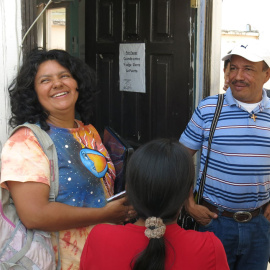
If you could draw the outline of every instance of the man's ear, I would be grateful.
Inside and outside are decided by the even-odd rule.
[[[270,76],[270,69],[269,67],[266,71],[266,74],[264,82],[265,83],[269,80]]]

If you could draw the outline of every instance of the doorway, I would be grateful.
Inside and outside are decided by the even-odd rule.
[[[118,133],[132,144],[135,148],[143,143],[156,138],[165,137],[178,139],[189,120],[193,109],[194,82],[195,40],[196,30],[192,28],[196,19],[196,10],[191,8],[189,1],[167,0],[97,0],[93,1],[86,1],[86,17],[85,26],[86,38],[85,42],[86,46],[85,57],[86,62],[96,70],[100,93],[96,103],[95,118],[95,126],[101,134],[104,127],[108,125],[114,128]],[[119,91],[119,47],[120,43],[145,43],[145,59],[146,93]]]

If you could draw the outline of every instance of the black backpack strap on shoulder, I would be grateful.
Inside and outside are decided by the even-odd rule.
[[[200,185],[199,187],[197,199],[196,203],[199,204],[200,204],[203,194],[205,183],[207,169],[209,156],[213,137],[217,124],[221,110],[223,106],[224,98],[224,94],[219,94],[216,108],[214,116],[212,122],[209,134],[208,145],[207,154],[204,167],[200,181]]]

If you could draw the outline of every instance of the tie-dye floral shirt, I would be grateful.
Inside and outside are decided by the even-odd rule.
[[[96,129],[91,125],[84,126],[82,122],[76,120],[78,127],[70,129],[60,128],[51,125],[48,133],[54,142],[58,154],[59,176],[59,192],[56,201],[70,205],[80,207],[103,207],[106,203],[106,198],[113,194],[113,187],[115,175],[114,167]],[[27,128],[21,128],[7,141],[3,149],[2,154],[1,187],[7,188],[5,181],[13,181],[26,182],[31,181],[44,183],[50,185],[50,168],[48,160],[31,130]],[[73,269],[79,269],[79,261],[82,250],[87,237],[91,229],[91,227],[77,228],[70,230],[60,231],[59,242],[62,270]],[[57,246],[54,238],[54,246],[57,258]]]

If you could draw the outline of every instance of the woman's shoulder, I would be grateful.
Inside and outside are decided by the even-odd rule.
[[[216,267],[215,269],[224,270],[229,270],[228,261],[227,263],[227,258],[224,247],[222,243],[218,237],[212,232],[197,232],[197,236],[199,236],[200,234],[201,241],[199,245],[203,251],[204,252],[200,252],[201,259],[202,258],[204,258],[206,264],[209,264],[208,259],[211,263],[211,261],[215,263]]]
[[[217,236],[215,236],[213,232],[201,232],[189,230],[190,231],[186,231],[186,242],[190,243],[187,246],[193,251],[199,254],[211,255],[215,257],[225,257],[225,251],[223,246],[220,240]]]
[[[93,227],[90,233],[91,234],[96,234],[94,235],[103,234],[110,234],[112,232],[120,232],[125,230],[130,226],[124,225],[106,224],[98,224]]]
[[[3,183],[10,180],[22,182],[34,181],[35,182],[41,182],[49,185],[50,173],[49,161],[33,132],[29,128],[23,127],[14,132],[14,133],[7,141],[3,147],[1,157],[2,161],[1,176],[1,183]],[[42,167],[45,170],[41,170]]]
[[[14,148],[16,148],[17,151],[20,148],[22,148],[26,150],[26,152],[28,148],[30,150],[33,148],[32,147],[41,149],[41,147],[38,141],[38,140],[31,129],[27,127],[22,127],[13,132],[12,135],[7,139],[6,143],[5,143],[2,151],[5,152],[6,149],[9,149],[6,151],[9,151]]]
[[[219,239],[215,236],[213,232],[200,232],[192,230],[185,230],[184,237],[190,239],[195,242],[209,242],[210,244],[213,243],[221,243]]]
[[[33,137],[36,138],[33,132],[30,128],[22,126],[23,127],[18,128],[16,131],[15,130],[9,138],[8,140],[13,141],[20,141],[28,139],[29,137]]]
[[[229,270],[228,266],[225,251],[223,246],[220,240],[211,232],[201,232],[190,230],[185,230],[181,228],[175,231],[175,235],[171,235],[169,240],[174,248],[178,252],[178,260],[176,261],[176,265],[183,265],[183,263],[191,268],[188,269],[197,269],[199,261],[200,269],[220,269]],[[193,261],[186,260],[185,258],[189,258],[190,256],[195,257],[199,260],[198,261]],[[183,245],[186,249],[182,250]]]
[[[99,224],[94,226],[89,235],[90,238],[101,239],[109,239],[113,240],[115,238],[119,238],[128,236],[137,235],[137,236],[142,235],[144,236],[144,232],[145,228],[143,227],[132,224],[121,225],[107,224]]]
[[[170,233],[169,231],[168,237],[172,239],[172,241],[178,242],[187,243],[187,247],[191,248],[189,249],[194,249],[196,246],[199,250],[201,246],[202,247],[206,246],[214,248],[215,247],[219,247],[219,246],[223,248],[221,241],[215,236],[213,232],[200,232],[192,230],[185,230],[181,228],[178,225],[178,229],[175,225],[174,229],[173,226]]]

